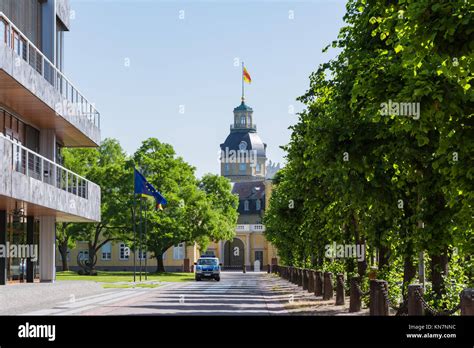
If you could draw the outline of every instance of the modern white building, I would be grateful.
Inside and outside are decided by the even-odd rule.
[[[55,280],[55,222],[95,222],[100,220],[100,187],[62,166],[61,147],[97,147],[100,141],[100,116],[93,104],[64,73],[64,35],[70,28],[70,0],[0,0],[0,246],[23,245],[37,245],[39,253],[37,260],[0,254],[0,286],[20,278],[32,283],[36,279],[47,282]]]

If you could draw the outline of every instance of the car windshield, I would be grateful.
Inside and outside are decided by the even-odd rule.
[[[199,259],[198,261],[198,265],[217,265],[217,260],[215,259]]]

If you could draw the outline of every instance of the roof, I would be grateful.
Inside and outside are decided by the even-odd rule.
[[[247,145],[246,150],[251,151],[256,150],[258,157],[266,157],[266,144],[264,143],[256,132],[242,131],[238,132],[231,132],[226,139],[224,143],[220,145],[222,151],[226,151],[227,147],[229,151],[232,150],[239,151],[239,145],[243,140]]]
[[[240,105],[238,107],[234,108],[234,111],[252,111],[254,110],[250,107],[246,105],[244,101],[242,101]]]
[[[265,186],[264,181],[250,181],[246,182],[238,182],[234,183],[231,193],[238,194],[239,200],[252,199],[263,199],[265,195]]]

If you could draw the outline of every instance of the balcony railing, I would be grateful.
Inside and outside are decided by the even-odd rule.
[[[12,147],[12,165],[14,170],[27,176],[43,182],[82,198],[88,199],[88,188],[90,181],[57,164],[50,160],[34,152],[20,144],[6,137],[0,133],[0,138],[8,141]]]
[[[26,62],[34,69],[72,105],[72,109],[82,116],[86,117],[93,124],[100,129],[100,114],[95,108],[78,90],[54,64],[8,19],[3,12],[0,12],[0,41],[12,49],[18,56]]]
[[[231,123],[230,128],[231,131],[235,129],[250,129],[257,130],[257,125],[255,124],[240,124],[236,125]]]
[[[265,231],[265,225],[261,224],[238,224],[236,227],[236,232],[261,232]]]

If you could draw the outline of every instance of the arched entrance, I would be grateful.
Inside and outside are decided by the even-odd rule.
[[[230,269],[242,269],[244,262],[244,257],[245,249],[243,241],[237,238],[234,238],[233,241],[226,241],[224,248],[225,252],[224,253],[224,267]]]

